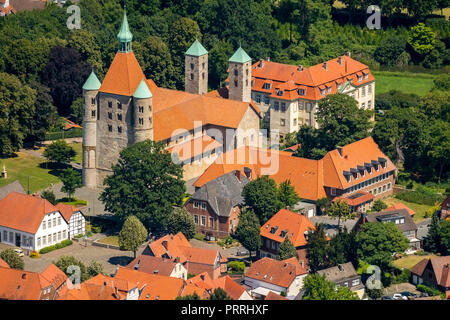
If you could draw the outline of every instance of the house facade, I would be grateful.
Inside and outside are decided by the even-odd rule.
[[[308,125],[317,128],[318,126],[314,115],[317,110],[318,102],[330,94],[341,93],[346,94],[354,98],[361,109],[373,110],[375,103],[375,79],[367,66],[351,58],[349,52],[344,55],[317,65],[312,66],[308,68],[278,63],[262,59],[252,65],[252,98],[262,112],[264,120],[264,127],[279,130],[280,138],[284,138],[289,133],[298,131],[302,125]]]
[[[244,201],[241,194],[244,186],[250,181],[246,174],[242,175],[240,171],[236,170],[219,177],[209,182],[197,189],[193,195],[187,200],[184,206],[193,217],[197,228],[197,232],[206,235],[208,239],[220,238],[224,238],[235,232],[239,221],[239,215]]]
[[[62,203],[58,203],[55,207],[60,211],[64,218],[68,223],[69,228],[68,231],[68,238],[70,239],[77,235],[84,235],[86,232],[86,219],[82,212],[77,208],[73,206],[67,205]]]
[[[171,277],[178,278],[186,280],[188,272],[184,265],[177,261],[177,262],[167,259],[159,257],[146,255],[140,255],[127,265],[126,269],[127,268],[135,270],[152,274],[158,274]]]
[[[349,262],[344,264],[340,264],[334,267],[329,268],[317,271],[319,272],[316,273],[322,276],[324,275],[327,280],[335,283],[336,287],[342,286],[344,287],[348,287],[351,291],[356,293],[361,300],[365,293],[365,288],[363,283],[362,283],[360,275],[357,274],[351,262]]]
[[[446,219],[450,219],[450,195],[448,195],[446,199],[445,199],[441,205],[441,209],[440,218],[442,220]]]
[[[414,285],[423,284],[436,288],[445,292],[448,298],[450,295],[450,256],[444,256],[440,257],[427,258],[422,260],[411,268],[411,280]]]
[[[39,250],[43,248],[60,242],[68,238],[69,225],[58,209],[45,199],[36,196],[26,195],[13,192],[0,201],[0,242],[30,250]]]

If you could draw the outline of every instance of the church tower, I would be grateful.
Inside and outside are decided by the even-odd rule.
[[[140,83],[133,96],[134,104],[134,143],[139,142],[146,140],[153,140],[153,134],[152,103],[152,94],[144,78]]]
[[[245,51],[240,46],[237,50],[229,60],[229,99],[241,101],[246,102],[251,102],[251,59]]]
[[[208,52],[201,44],[201,43],[196,40],[191,46],[185,53],[185,91],[190,93],[199,94],[203,94],[207,93],[208,89]]]
[[[82,158],[82,175],[83,185],[94,189],[96,185],[96,140],[98,108],[98,94],[101,84],[93,70],[83,86],[83,128],[82,151],[83,151]]]

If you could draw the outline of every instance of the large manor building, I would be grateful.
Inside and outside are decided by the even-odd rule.
[[[93,188],[102,186],[104,178],[112,173],[111,167],[118,159],[121,150],[135,143],[149,139],[164,142],[166,149],[172,153],[183,167],[185,181],[197,177],[216,159],[218,153],[245,145],[257,146],[259,133],[260,111],[251,101],[250,81],[251,77],[251,59],[241,47],[229,60],[230,73],[237,85],[232,88],[229,100],[213,94],[207,94],[208,82],[208,52],[198,41],[194,42],[185,54],[185,91],[180,91],[158,87],[152,80],[146,78],[132,50],[132,37],[125,12],[120,32],[118,33],[119,48],[101,84],[93,71],[83,86],[84,129],[83,134],[83,185]]]

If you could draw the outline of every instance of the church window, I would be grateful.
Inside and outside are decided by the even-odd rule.
[[[108,131],[111,132],[112,132],[112,125],[108,125]]]
[[[118,128],[118,132],[121,133],[122,133],[122,128],[120,125]]]
[[[249,73],[249,70],[247,68],[246,70],[246,74],[248,77]]]
[[[95,115],[96,111],[94,110],[91,111],[91,116],[94,117],[95,117]]]
[[[236,79],[234,82],[235,87],[238,87],[238,82]]]
[[[152,124],[152,117],[149,117],[149,123]]]
[[[191,70],[194,70],[194,65],[192,62],[190,65]]]
[[[139,118],[139,124],[142,125],[144,124],[144,119],[143,118]]]
[[[111,119],[112,119],[112,113],[110,112],[108,112],[108,118]]]
[[[237,76],[238,76],[238,71],[236,68],[234,71],[234,75]]]
[[[110,100],[108,103],[108,107],[111,108],[112,108],[112,103]]]
[[[246,87],[248,87],[248,78],[246,81]]]
[[[117,117],[119,121],[122,121],[122,114],[117,114]]]
[[[143,106],[139,106],[139,112],[142,113],[144,112],[144,107]]]
[[[122,107],[122,103],[120,102],[117,103],[118,109],[120,109],[121,111]]]
[[[205,69],[205,63],[203,61],[202,65],[202,69]]]
[[[202,76],[203,81],[205,78],[205,73],[203,71]]]
[[[194,74],[192,73],[190,73],[190,80],[193,80],[194,78]]]
[[[152,110],[152,108],[153,107],[149,106],[149,112],[153,111]]]
[[[95,103],[95,98],[91,98],[91,104],[94,105]]]

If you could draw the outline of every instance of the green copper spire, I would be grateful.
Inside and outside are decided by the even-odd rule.
[[[133,96],[135,98],[140,99],[144,99],[151,98],[152,96],[152,94],[146,83],[144,79],[142,79]]]
[[[119,51],[122,52],[128,52],[132,50],[131,45],[131,41],[132,43],[133,36],[130,30],[127,18],[126,12],[126,8],[124,8],[124,16],[119,34],[118,33],[117,38],[119,42]]]
[[[241,63],[245,63],[246,62],[251,61],[251,59],[248,55],[242,48],[243,47],[239,47],[233,55],[229,60],[229,62]]]
[[[84,84],[82,88],[85,90],[99,90],[101,86],[101,83],[100,83],[93,70],[90,75]]]
[[[201,56],[207,54],[208,54],[208,52],[197,39],[195,41],[186,52],[185,54],[187,55],[196,56]]]

